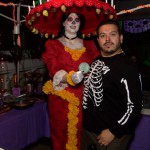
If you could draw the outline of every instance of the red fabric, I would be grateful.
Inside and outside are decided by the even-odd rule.
[[[72,60],[71,55],[64,50],[64,46],[57,40],[48,40],[45,45],[46,49],[42,56],[43,60],[47,66],[49,73],[50,77],[54,76],[56,72],[62,69],[68,72],[72,70],[77,71],[78,71],[78,67],[80,63],[85,62],[91,64],[92,61],[99,55],[99,51],[97,50],[93,41],[84,41],[84,45],[86,48],[86,52],[81,56],[79,60],[76,61]],[[68,118],[67,120],[68,108],[68,102],[55,95],[49,95],[49,99],[48,103],[50,114],[50,118],[51,136],[53,143],[53,149],[56,150],[66,150],[65,146],[67,141],[67,124]],[[79,109],[80,111],[78,116],[79,120],[77,127],[78,129],[77,138],[78,136],[78,150],[80,149],[81,130],[82,126],[82,99],[83,89],[83,85],[82,83],[74,87],[70,86],[65,89],[73,93],[79,98],[80,102]]]
[[[39,31],[39,33],[43,34],[47,33],[48,35],[52,35],[53,33],[56,37],[58,33],[60,25],[60,21],[64,12],[60,9],[62,5],[66,6],[66,11],[65,13],[69,13],[73,12],[78,13],[83,15],[85,19],[85,25],[82,31],[81,32],[86,35],[93,34],[95,34],[95,30],[96,28],[102,20],[107,19],[109,19],[110,15],[113,15],[113,18],[116,19],[116,12],[113,7],[111,7],[108,3],[102,2],[98,0],[50,0],[50,2],[45,2],[44,4],[37,6],[30,11],[26,17],[26,24],[28,28],[32,30],[34,28]],[[48,15],[47,17],[43,16],[43,10],[47,10],[48,11]],[[96,13],[96,9],[101,9],[100,15]]]

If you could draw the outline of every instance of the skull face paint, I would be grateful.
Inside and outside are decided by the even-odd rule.
[[[76,13],[71,13],[68,17],[63,24],[65,28],[65,32],[72,33],[77,33],[79,29],[80,25],[80,19]]]

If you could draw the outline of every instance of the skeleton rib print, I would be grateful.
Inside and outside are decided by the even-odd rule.
[[[94,106],[98,107],[103,99],[103,93],[102,95],[103,90],[102,85],[102,74],[107,72],[108,71],[109,71],[108,67],[105,66],[104,62],[100,61],[101,60],[96,60],[96,61],[92,63],[89,73],[85,78],[84,81],[84,86],[83,103],[83,107],[84,109],[88,108],[88,100],[91,100],[93,102]]]

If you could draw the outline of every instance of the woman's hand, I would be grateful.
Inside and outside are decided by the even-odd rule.
[[[66,79],[67,72],[64,70],[60,70],[57,72],[56,73],[53,78],[53,86],[54,90],[61,90],[68,86]]]

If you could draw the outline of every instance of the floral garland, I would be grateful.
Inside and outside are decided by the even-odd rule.
[[[69,102],[68,107],[69,112],[68,113],[68,140],[66,145],[66,149],[69,150],[77,150],[77,127],[76,127],[78,122],[78,118],[77,116],[79,113],[79,108],[78,110],[79,103],[80,103],[78,98],[73,94],[75,93],[71,93],[66,90],[62,90],[58,91],[54,90],[52,84],[52,80],[50,80],[46,82],[43,87],[43,92],[46,94],[50,94],[50,93],[61,97],[63,99]]]
[[[86,48],[84,47],[83,47],[80,49],[72,49],[66,46],[64,48],[66,52],[68,52],[71,56],[74,61],[80,60],[78,59],[86,52]]]

